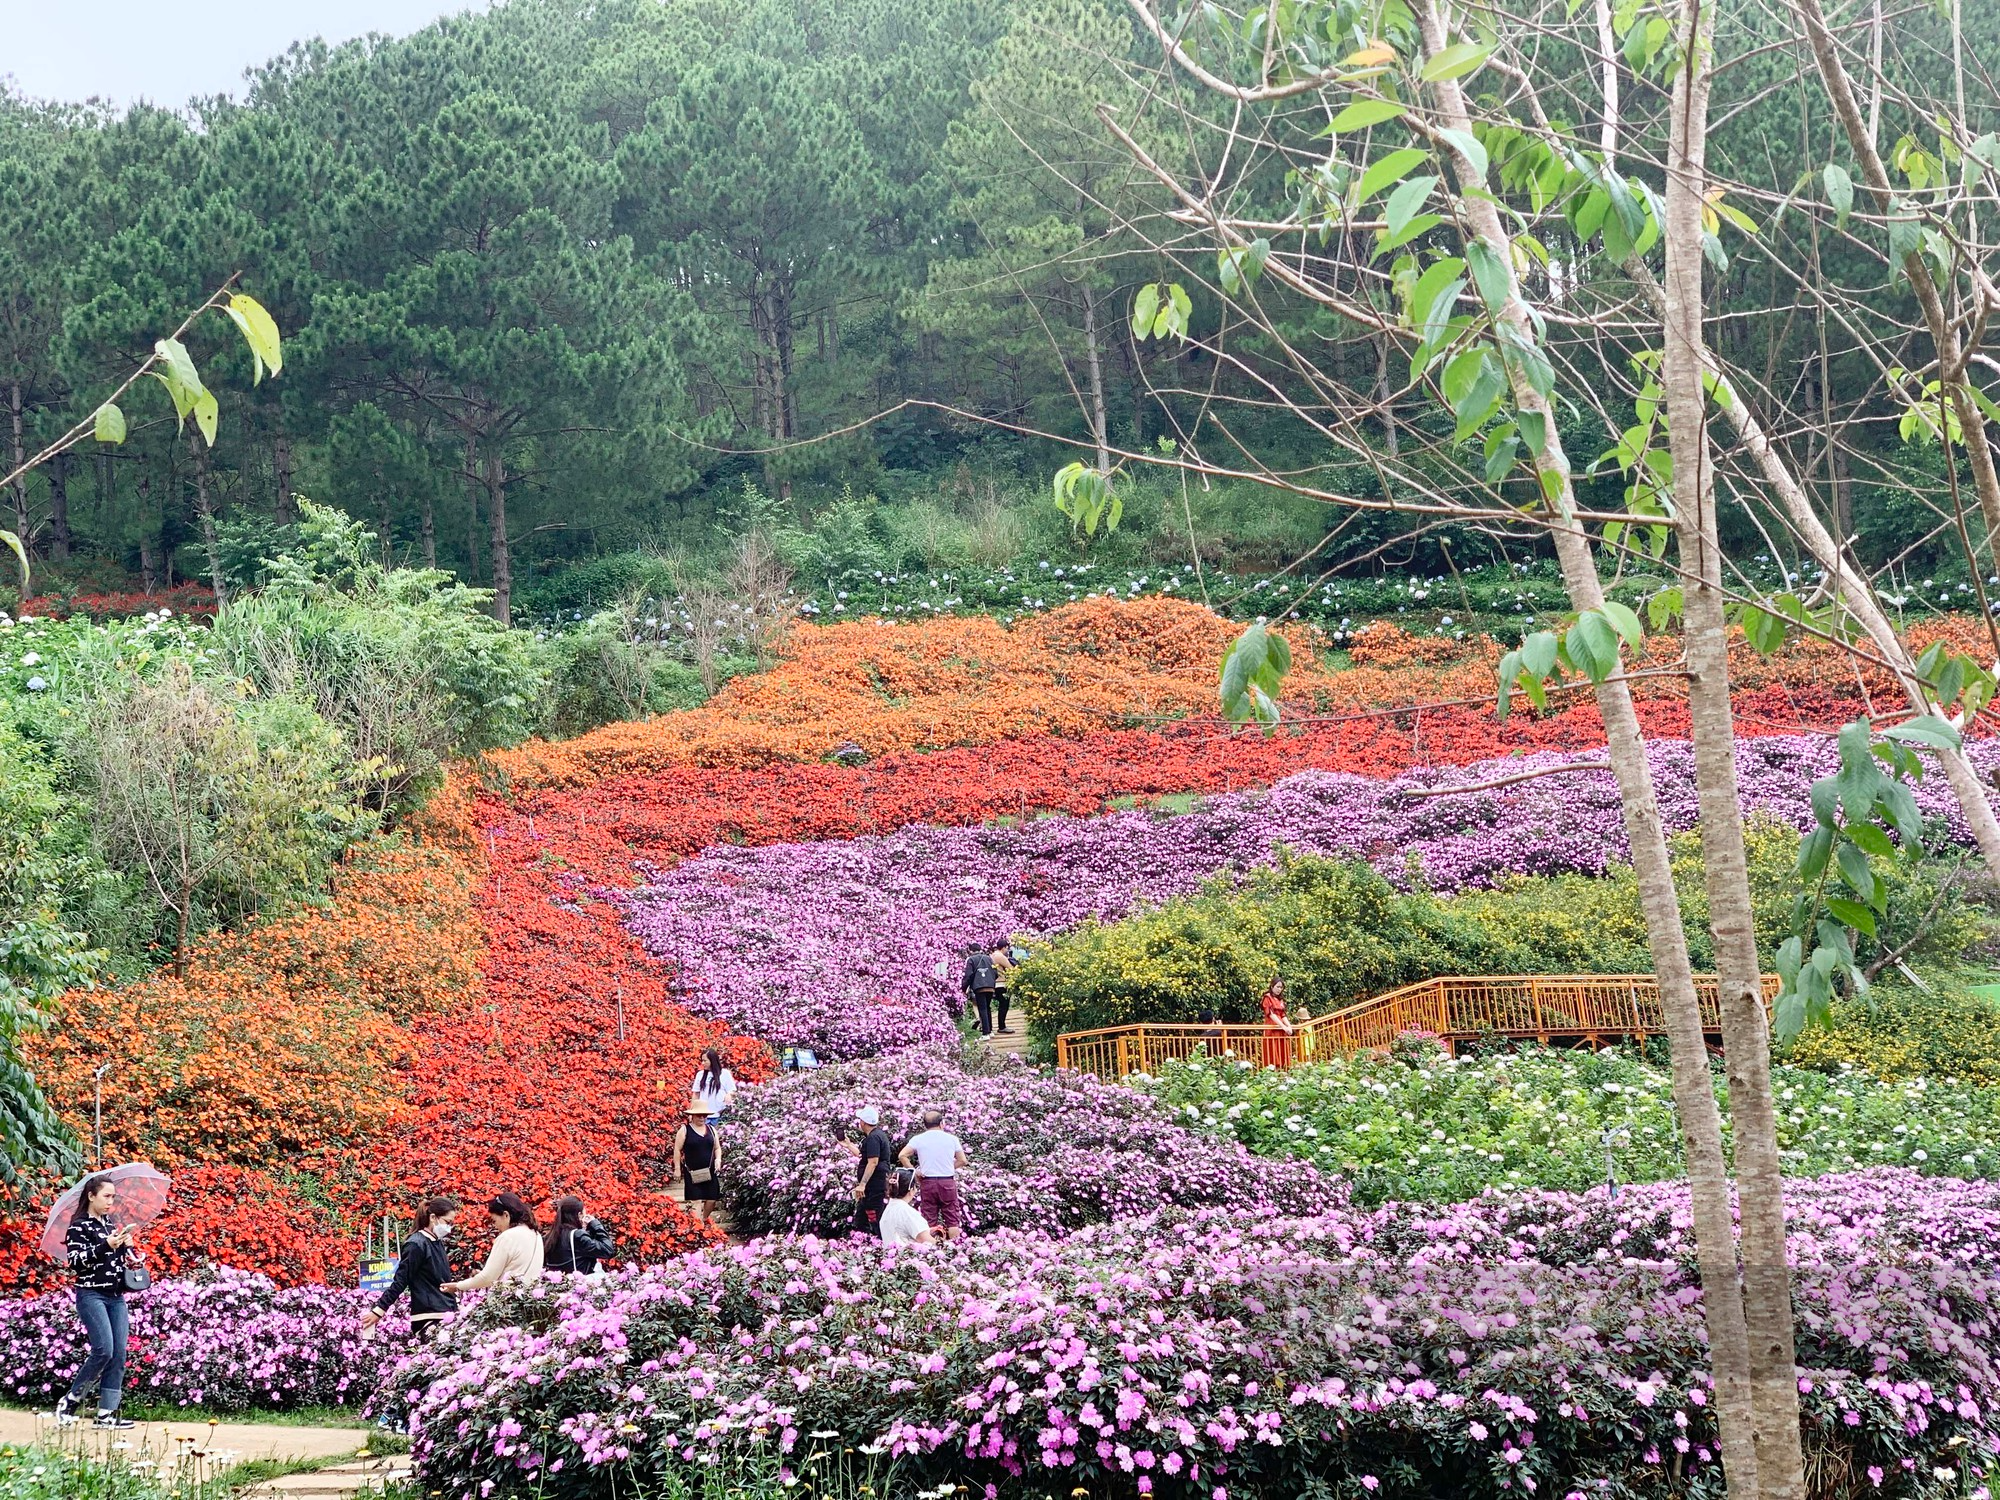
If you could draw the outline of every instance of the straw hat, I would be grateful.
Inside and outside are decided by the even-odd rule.
[[[715,1111],[711,1105],[701,1099],[691,1099],[684,1112],[686,1115],[707,1117],[713,1115]]]

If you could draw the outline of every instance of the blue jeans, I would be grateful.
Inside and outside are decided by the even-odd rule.
[[[119,1405],[125,1367],[130,1320],[124,1296],[79,1288],[76,1293],[78,1311],[85,1327],[91,1352],[71,1384],[68,1400],[73,1405],[94,1386],[99,1389],[99,1411],[115,1411]]]

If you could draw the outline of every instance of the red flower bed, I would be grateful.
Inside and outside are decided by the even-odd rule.
[[[1196,726],[1149,731],[1104,731],[1075,738],[1035,737],[980,747],[890,756],[859,767],[797,762],[751,771],[688,767],[610,778],[582,791],[541,791],[519,803],[553,852],[606,880],[624,881],[633,855],[661,864],[725,841],[754,844],[858,837],[915,823],[966,824],[1038,810],[1088,816],[1120,797],[1221,792],[1265,784],[1308,767],[1387,777],[1421,764],[1462,764],[1530,749],[1588,749],[1603,742],[1601,717],[1588,699],[1542,719],[1518,714],[1502,724],[1490,710],[1466,707],[1403,711],[1339,723],[1297,725],[1270,736]],[[1803,728],[1832,729],[1855,712],[1856,702],[1824,691],[1797,694],[1779,685],[1739,696],[1738,715],[1743,734],[1794,733]],[[1640,714],[1653,734],[1685,738],[1689,728],[1684,699],[1643,700]]]
[[[537,1203],[574,1192],[618,1231],[623,1251],[651,1259],[694,1246],[710,1235],[665,1195],[665,1167],[703,1048],[720,1046],[740,1080],[768,1077],[772,1059],[762,1044],[693,1017],[668,999],[665,971],[622,926],[619,909],[592,889],[629,865],[628,852],[601,832],[551,839],[546,823],[490,805],[488,877],[478,903],[487,938],[481,999],[424,1026],[408,1076],[409,1110],[353,1176],[352,1202],[365,1213],[400,1212],[418,1192],[445,1190],[481,1201],[504,1188]]]
[[[213,590],[200,584],[186,583],[169,590],[148,593],[135,591],[81,592],[58,596],[35,596],[21,602],[21,612],[60,620],[83,615],[96,621],[137,616],[163,609],[171,610],[174,615],[211,620],[217,610]]]

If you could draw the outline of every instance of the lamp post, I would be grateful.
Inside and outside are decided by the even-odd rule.
[[[111,1063],[107,1062],[96,1069],[93,1075],[94,1097],[94,1159],[96,1168],[102,1169],[102,1079],[111,1067]]]

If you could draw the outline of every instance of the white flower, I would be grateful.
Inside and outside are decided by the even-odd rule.
[[[25,667],[33,667],[41,664],[41,659],[38,653],[28,651],[20,659],[20,664]]]
[[[39,676],[31,676],[25,684],[29,692],[40,692],[45,690],[47,686],[46,680]]]

